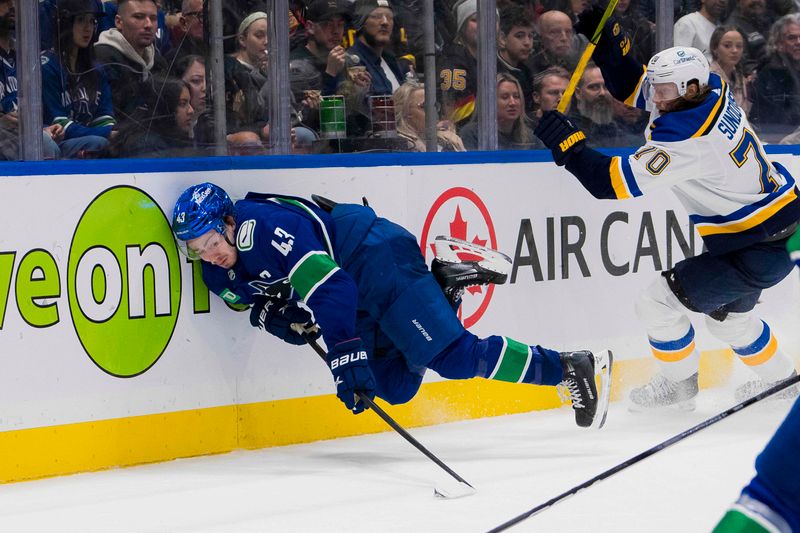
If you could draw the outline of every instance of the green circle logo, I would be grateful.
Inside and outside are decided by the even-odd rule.
[[[80,342],[91,360],[105,372],[118,377],[133,377],[146,371],[157,361],[169,343],[177,322],[181,293],[181,277],[179,256],[167,218],[155,201],[143,191],[134,187],[120,186],[105,190],[91,202],[80,219],[70,247],[67,282],[71,317]]]

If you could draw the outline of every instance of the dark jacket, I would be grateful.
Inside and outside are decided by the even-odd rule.
[[[785,134],[795,129],[800,122],[800,69],[800,65],[792,65],[791,61],[780,53],[773,54],[767,63],[757,75],[753,97],[753,103],[750,113],[750,120],[766,132],[773,131]]]
[[[392,86],[385,74],[381,65],[381,57],[379,57],[365,44],[360,40],[356,40],[356,43],[347,51],[351,54],[358,56],[361,60],[361,64],[365,66],[371,77],[371,95],[390,95],[393,93]],[[384,50],[382,54],[383,59],[394,74],[401,85],[404,81],[406,72],[402,70],[395,56]]]
[[[97,62],[104,65],[104,70],[110,84],[115,117],[121,122],[130,117],[136,108],[142,106],[153,91],[152,80],[152,75],[165,73],[168,65],[156,47],[151,47],[153,64],[148,70],[143,61],[131,57],[132,50],[127,53],[113,42],[122,36],[115,28],[101,34],[101,40],[96,44],[94,49]],[[110,40],[109,35],[113,36]]]

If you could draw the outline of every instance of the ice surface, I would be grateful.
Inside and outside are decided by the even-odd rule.
[[[688,413],[632,414],[621,401],[611,405],[606,427],[599,431],[577,429],[570,408],[412,429],[412,434],[479,490],[475,495],[455,500],[435,498],[432,491],[446,474],[393,432],[367,436],[215,456],[0,486],[0,531],[5,532],[282,532],[478,532],[490,529],[666,439],[730,407],[734,402],[730,390],[701,391],[697,412]],[[714,425],[519,524],[509,531],[666,532],[708,532],[753,473],[753,460],[788,411],[789,401],[761,402]]]

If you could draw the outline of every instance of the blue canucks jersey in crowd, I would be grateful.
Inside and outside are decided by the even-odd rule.
[[[0,50],[0,110],[4,113],[8,113],[16,111],[18,106],[17,98],[18,86],[16,75],[16,60],[14,51],[6,52]]]
[[[101,68],[96,65],[92,69],[97,75],[96,89],[87,82],[91,76],[78,75],[76,81],[77,87],[75,91],[69,91],[68,75],[57,55],[52,52],[42,53],[43,118],[45,126],[57,123],[64,127],[64,139],[94,135],[107,138],[116,122],[113,116],[113,109],[110,86]]]

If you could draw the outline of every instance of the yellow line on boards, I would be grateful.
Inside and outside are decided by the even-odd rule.
[[[150,463],[195,456],[224,453],[239,449],[253,449],[310,442],[341,437],[389,431],[383,421],[368,413],[355,416],[347,412],[333,394],[248,404],[217,407],[0,432],[0,483],[5,483]],[[460,420],[512,414],[559,407],[561,403],[554,388],[523,385],[478,379],[459,381],[446,381],[424,384],[414,401],[393,407],[379,401],[398,422],[406,427],[416,427]],[[616,361],[611,400],[622,399],[625,391],[646,381],[654,371],[655,363],[650,359]],[[728,349],[701,354],[701,387],[715,386],[724,382],[730,373],[734,357]]]

